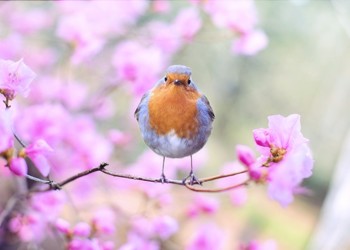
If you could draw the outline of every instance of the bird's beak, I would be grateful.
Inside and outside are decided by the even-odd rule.
[[[175,81],[174,79],[174,84],[178,86],[182,84],[180,80],[176,79]]]

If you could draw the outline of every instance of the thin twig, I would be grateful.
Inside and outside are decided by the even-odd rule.
[[[21,146],[25,148],[26,146],[26,145],[17,135],[13,130],[13,134],[15,138]]]
[[[45,184],[53,185],[51,184],[55,183],[51,180],[46,180],[38,178],[34,176],[32,176],[28,174],[27,174],[24,176],[28,179],[38,182]]]
[[[240,172],[237,172],[226,174],[219,175],[211,177],[205,178],[200,179],[199,181],[202,183],[215,180],[229,177],[245,173],[249,172],[247,171],[249,170],[244,170]]]
[[[250,178],[242,183],[226,187],[222,188],[218,188],[214,189],[210,188],[204,188],[200,187],[198,188],[187,183],[185,184],[186,188],[187,188],[192,191],[197,192],[215,193],[227,191],[240,187],[248,185]]]
[[[18,199],[18,195],[13,195],[7,202],[5,207],[3,211],[1,212],[0,217],[0,227],[1,227],[3,223],[9,214],[13,209],[16,204],[17,204]]]

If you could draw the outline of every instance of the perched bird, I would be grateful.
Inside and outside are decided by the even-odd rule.
[[[207,141],[212,129],[212,123],[215,116],[207,98],[199,92],[191,77],[191,69],[182,65],[172,65],[167,70],[165,76],[156,83],[154,87],[143,96],[135,112],[135,116],[139,124],[142,136],[146,144],[156,153],[163,156],[162,172],[160,182],[167,182],[164,172],[165,157],[174,158],[182,158],[187,156],[191,156],[191,167],[190,174],[183,180],[184,184],[189,178],[190,184],[200,184],[193,172],[192,155],[201,149]]]

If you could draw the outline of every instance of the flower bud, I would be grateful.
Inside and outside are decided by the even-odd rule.
[[[236,149],[237,156],[239,160],[243,165],[248,166],[249,166],[255,162],[254,152],[248,146],[242,145],[238,145],[237,144]]]
[[[257,145],[264,147],[270,147],[270,142],[271,140],[269,130],[267,129],[259,128],[261,129],[257,129],[253,130],[253,133],[254,139]]]

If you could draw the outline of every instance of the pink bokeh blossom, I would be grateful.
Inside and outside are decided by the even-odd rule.
[[[114,233],[116,229],[115,227],[116,219],[115,213],[109,208],[101,208],[95,212],[92,219],[92,224],[94,228],[96,231],[96,233],[104,235],[109,235]]]
[[[218,249],[222,249],[222,243],[225,236],[224,235],[222,231],[214,224],[205,224],[201,226],[197,229],[197,230],[193,232],[194,234],[185,248],[187,250],[207,250]]]
[[[208,214],[213,214],[219,210],[220,204],[218,200],[216,198],[197,194],[194,197],[189,203],[189,204],[186,210],[186,215],[191,218],[193,218],[201,214],[201,213]]]
[[[96,54],[102,49],[104,41],[99,37],[94,34],[91,30],[89,24],[84,15],[74,15],[72,16],[67,16],[61,19],[57,29],[57,36],[67,42],[71,43],[72,47],[74,48],[74,52],[71,59],[74,64],[77,64],[85,60],[89,59]]]
[[[44,233],[47,225],[45,220],[43,220],[42,216],[36,213],[29,213],[31,214],[23,215],[16,215],[12,217],[9,223],[9,230],[13,233],[17,234],[20,239],[24,242],[39,242],[44,238],[46,234]]]
[[[233,205],[237,206],[241,206],[245,204],[247,200],[248,196],[247,191],[247,187],[245,186],[241,186],[232,189],[227,192]],[[242,174],[236,175],[228,178],[224,178],[219,180],[217,185],[221,188],[229,187],[231,186],[238,185],[244,182],[249,178],[248,174],[244,173]],[[245,170],[245,167],[244,167],[237,162],[231,162],[224,164],[221,170],[221,174],[228,174],[238,172]]]
[[[168,0],[156,0],[152,1],[152,10],[157,13],[165,13],[169,12],[169,11],[171,7],[170,1]]]
[[[257,54],[257,53],[265,48],[268,44],[268,38],[264,32],[260,30],[256,30],[249,32],[242,35],[232,43],[232,51],[237,54],[245,55],[250,56]]]
[[[129,86],[133,93],[139,96],[143,94],[155,84],[165,67],[165,63],[163,54],[159,48],[150,46],[145,46],[135,41],[125,41],[118,44],[114,53],[112,63],[116,70],[117,78],[129,84]]]
[[[235,1],[225,1],[209,0],[205,1],[204,8],[206,12],[210,15],[215,25],[222,28],[228,28],[235,31],[239,33],[246,33],[254,29],[254,28],[257,23],[257,15],[255,7],[255,4],[253,0]]]
[[[239,248],[239,250],[276,250],[278,249],[276,241],[272,240],[268,240],[262,241],[253,240],[246,244],[241,244]]]
[[[76,224],[73,229],[73,233],[75,236],[84,237],[88,237],[91,233],[91,227],[88,223],[84,222],[80,222]]]
[[[164,215],[166,216],[161,216],[156,218],[152,221],[153,227],[154,232],[160,239],[165,240],[169,238],[179,230],[179,225],[176,219],[172,217],[168,216]]]
[[[172,25],[172,30],[171,28],[173,34],[177,34],[180,38],[187,42],[191,41],[200,29],[202,25],[201,19],[198,10],[195,8],[189,7],[191,8],[184,9],[178,14],[174,21]]]

